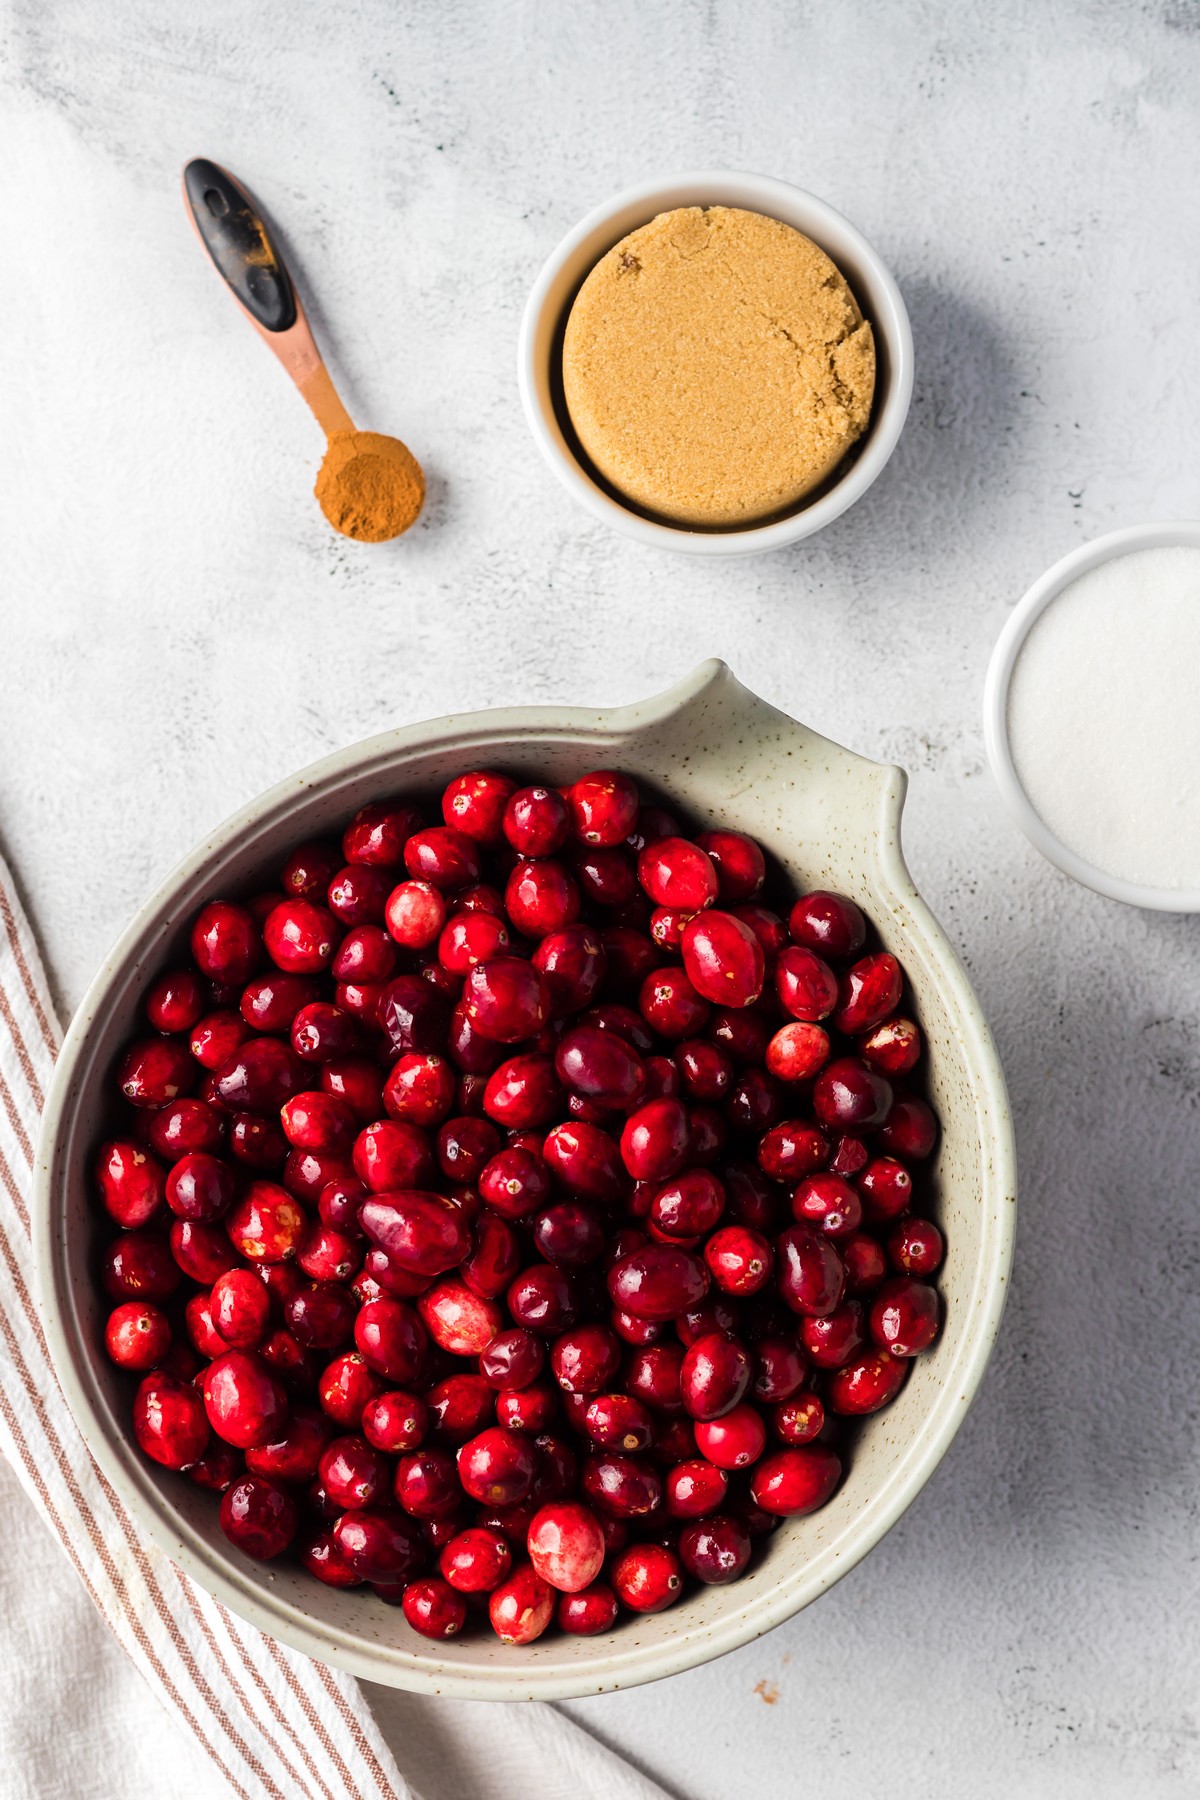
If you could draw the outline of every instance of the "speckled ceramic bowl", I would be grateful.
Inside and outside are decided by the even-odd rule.
[[[905,775],[855,756],[777,712],[740,686],[724,665],[710,661],[668,694],[612,712],[523,709],[453,717],[384,734],[314,765],[229,819],[166,880],[117,944],[71,1023],[49,1099],[38,1160],[35,1226],[42,1314],[59,1380],[95,1457],[146,1533],[208,1591],[264,1631],[369,1680],[406,1688],[503,1699],[582,1695],[654,1679],[705,1661],[760,1635],[816,1598],[875,1545],[928,1480],[958,1430],[987,1365],[1005,1301],[1015,1219],[1013,1143],[1003,1077],[986,1024],[959,962],[908,878],[898,841]],[[919,1359],[897,1403],[864,1426],[838,1494],[816,1515],[785,1523],[741,1582],[702,1590],[662,1615],[624,1619],[613,1635],[593,1640],[553,1634],[522,1650],[507,1649],[485,1631],[437,1647],[410,1631],[399,1612],[363,1592],[326,1589],[290,1567],[254,1564],[235,1553],[220,1534],[213,1497],[143,1460],[129,1434],[129,1392],[102,1352],[103,1306],[94,1288],[87,1169],[104,1117],[113,1058],[133,1030],[145,985],[184,945],[187,919],[206,898],[264,880],[296,840],[329,830],[364,803],[401,790],[434,790],[454,773],[484,763],[565,782],[596,766],[622,766],[675,800],[699,827],[724,821],[760,837],[801,887],[830,886],[864,906],[908,972],[928,1038],[931,1092],[944,1127],[931,1178],[949,1247],[941,1282],[947,1323],[935,1350]]]

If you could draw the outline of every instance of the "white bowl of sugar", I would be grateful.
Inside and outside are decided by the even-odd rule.
[[[1005,802],[1029,840],[1064,872],[1103,895],[1141,908],[1182,913],[1200,910],[1200,522],[1175,522],[1116,530],[1076,550],[1053,566],[1022,598],[999,637],[989,667],[983,701],[988,760]]]

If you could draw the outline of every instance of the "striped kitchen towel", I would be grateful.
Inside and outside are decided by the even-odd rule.
[[[140,1535],[135,1523],[92,1458],[55,1383],[33,1297],[29,1196],[39,1118],[60,1037],[39,955],[6,869],[0,861],[0,1448],[61,1544],[100,1614],[162,1702],[208,1754],[231,1794],[243,1800],[418,1800],[357,1682],[262,1635],[208,1596]],[[486,1728],[494,1769],[518,1772],[527,1800],[602,1794],[612,1800],[666,1800],[661,1791],[551,1705],[489,1705]],[[467,1705],[411,1695],[403,1705],[404,1741],[414,1770],[437,1768],[436,1745]],[[478,1790],[481,1800],[501,1791],[490,1779]],[[431,1746],[417,1742],[423,1718],[429,1723]]]

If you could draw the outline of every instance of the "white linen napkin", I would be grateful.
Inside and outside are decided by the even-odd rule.
[[[97,1609],[162,1703],[205,1752],[238,1800],[452,1800],[510,1800],[574,1800],[591,1794],[613,1800],[666,1800],[661,1790],[550,1705],[460,1702],[378,1692],[379,1719],[356,1681],[259,1633],[219,1605],[147,1542],[92,1459],[55,1380],[34,1303],[28,1198],[39,1119],[60,1037],[39,954],[6,868],[0,860],[0,1449],[65,1551]],[[401,1772],[392,1744],[398,1746],[411,1779]]]

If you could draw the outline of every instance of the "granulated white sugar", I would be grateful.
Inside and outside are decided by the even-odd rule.
[[[1080,577],[1049,603],[1026,637],[1011,678],[1007,715],[1010,748],[1017,775],[1035,810],[1058,840],[1096,868],[1132,882],[1167,889],[1200,888],[1200,548],[1172,547],[1134,552],[1111,561]]]

